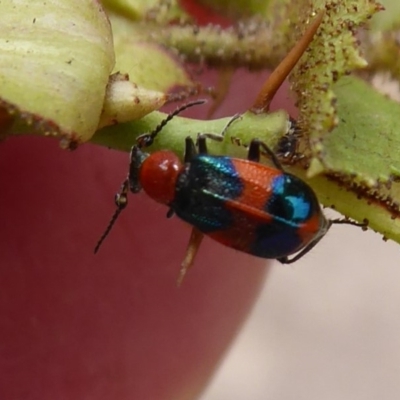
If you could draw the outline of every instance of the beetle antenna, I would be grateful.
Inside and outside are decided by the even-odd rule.
[[[110,232],[123,209],[127,206],[127,197],[129,185],[129,181],[127,178],[123,183],[121,187],[120,192],[116,194],[115,199],[115,203],[117,207],[116,211],[115,211],[110,220],[104,232],[98,241],[95,247],[94,252],[96,254],[100,248],[102,244]]]
[[[108,225],[106,229],[97,243],[95,247],[94,252],[96,254],[104,241],[110,232],[118,217],[122,210],[121,208],[117,208],[110,220]]]
[[[151,145],[156,137],[165,126],[176,116],[185,110],[196,105],[200,105],[205,103],[208,101],[204,99],[200,99],[198,100],[192,101],[184,104],[180,106],[172,112],[163,120],[160,123],[152,132],[141,135],[137,138],[137,144],[139,148],[147,147]]]
[[[115,203],[117,207],[108,224],[104,232],[97,243],[95,247],[94,252],[96,254],[104,241],[109,234],[113,227],[121,212],[127,205],[127,198],[129,187],[130,174],[127,179],[123,183],[121,188],[119,192],[115,197]],[[139,148],[146,147],[152,144],[155,138],[158,134],[165,126],[171,119],[186,109],[196,105],[204,104],[207,101],[204,99],[199,99],[182,105],[168,115],[152,132],[141,135],[137,138],[137,147]]]

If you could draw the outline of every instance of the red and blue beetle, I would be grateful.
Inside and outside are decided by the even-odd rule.
[[[128,191],[137,193],[143,189],[154,200],[169,207],[168,218],[174,214],[194,227],[178,281],[179,284],[192,263],[204,234],[224,245],[251,255],[268,259],[276,259],[282,263],[287,264],[295,262],[312,249],[327,232],[333,223],[346,223],[354,225],[363,225],[347,220],[329,220],[324,216],[315,193],[304,181],[293,175],[284,171],[273,151],[262,141],[254,139],[249,143],[247,160],[225,156],[208,155],[206,142],[208,138],[222,140],[224,134],[234,117],[220,135],[208,134],[198,134],[197,147],[191,137],[186,137],[184,160],[183,164],[176,154],[168,150],[159,151],[149,154],[142,150],[151,145],[164,126],[176,115],[190,106],[204,103],[203,99],[183,105],[172,113],[156,127],[153,132],[139,136],[130,153],[130,163],[128,175],[115,199],[117,209],[106,230],[95,248],[96,253],[111,229],[120,212],[126,207]],[[259,163],[262,152],[267,154],[273,163],[273,167]]]

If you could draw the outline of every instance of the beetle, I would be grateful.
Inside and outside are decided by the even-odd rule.
[[[262,141],[256,138],[252,139],[248,147],[247,159],[234,158],[222,155],[218,156],[207,154],[207,139],[222,140],[230,124],[240,116],[234,116],[219,135],[206,133],[198,135],[197,146],[191,137],[186,138],[183,164],[175,153],[169,150],[162,150],[149,154],[143,150],[152,144],[165,125],[176,115],[189,107],[204,103],[204,100],[197,100],[183,105],[167,116],[152,132],[140,135],[131,149],[128,175],[115,199],[117,209],[104,233],[95,247],[95,254],[111,229],[121,211],[127,206],[127,196],[129,192],[137,193],[143,190],[154,200],[169,207],[168,218],[175,214],[181,219],[192,225],[192,232],[184,260],[181,266],[178,282],[179,285],[191,266],[204,234],[226,246],[261,258],[276,259],[284,264],[290,264],[298,260],[314,247],[328,231],[332,224],[349,224],[359,226],[365,226],[346,219],[327,219],[324,215],[316,195],[310,186],[295,175],[285,172],[274,152]],[[259,162],[262,153],[268,155],[273,165],[268,166]]]

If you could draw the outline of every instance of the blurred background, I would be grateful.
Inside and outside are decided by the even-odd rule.
[[[275,261],[259,300],[237,340],[201,400],[244,400],[290,400],[317,400],[344,399],[359,400],[394,399],[400,396],[400,247],[392,242],[384,242],[381,236],[372,232],[359,232],[357,228],[346,226],[334,226],[326,237],[304,258],[290,266],[284,266]]]

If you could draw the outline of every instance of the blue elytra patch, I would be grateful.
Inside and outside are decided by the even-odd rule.
[[[226,200],[231,200],[240,196],[243,190],[243,184],[234,166],[230,157],[220,156],[198,155],[191,160],[179,177],[176,187],[176,194],[174,202],[171,206],[179,217],[206,233],[212,232],[217,230],[229,228],[233,220],[231,212],[225,208],[224,204]]]
[[[296,226],[308,220],[312,215],[316,207],[319,207],[318,202],[313,192],[299,178],[289,174],[283,174],[274,178],[272,185],[272,193],[265,206],[265,211],[276,219],[289,225]]]
[[[298,234],[298,228],[301,224],[306,223],[316,210],[319,210],[319,204],[313,191],[298,178],[290,174],[283,173],[282,175],[276,176],[271,184],[272,188],[272,193],[265,205],[264,210],[274,218],[270,223],[260,225],[255,228],[256,232],[256,238],[251,248],[251,253],[258,256],[266,258],[277,258],[289,255],[297,251],[303,245],[301,237]]]

